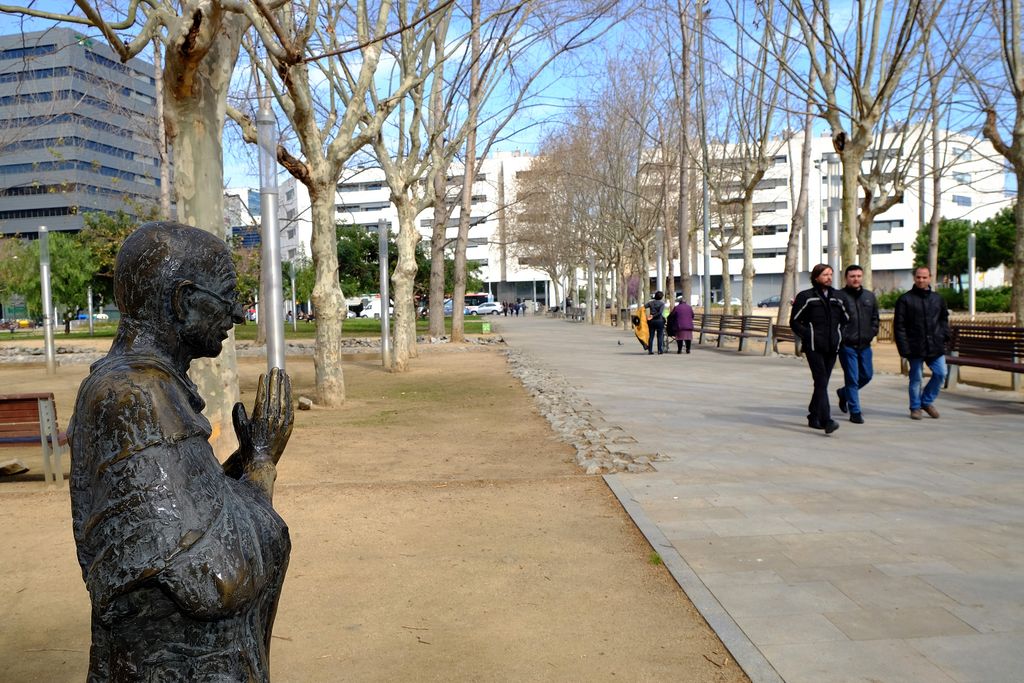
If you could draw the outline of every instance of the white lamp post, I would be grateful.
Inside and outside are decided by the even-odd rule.
[[[49,249],[48,230],[47,226],[40,226],[38,233],[40,253],[41,294],[43,310],[44,338],[46,373],[51,375],[56,373],[55,351],[53,327],[53,309],[51,287],[50,256]]]
[[[280,250],[280,239],[277,222],[278,190],[276,157],[277,137],[276,119],[270,105],[270,99],[267,95],[262,97],[257,116],[257,133],[259,149],[259,167],[260,173],[262,248],[261,287],[263,305],[260,312],[264,317],[267,346],[267,363],[268,371],[275,367],[285,370],[282,311],[283,301]]]

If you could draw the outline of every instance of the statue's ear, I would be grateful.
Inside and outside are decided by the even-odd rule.
[[[192,282],[188,280],[182,280],[174,289],[172,295],[171,306],[172,312],[176,319],[180,321],[184,321],[191,306],[191,288]]]

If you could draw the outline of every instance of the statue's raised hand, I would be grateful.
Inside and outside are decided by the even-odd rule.
[[[290,379],[283,370],[274,367],[269,374],[260,375],[251,419],[247,414],[242,403],[236,403],[233,410],[233,423],[240,445],[239,454],[244,468],[252,465],[278,462],[290,437],[294,421],[294,410],[292,405]]]

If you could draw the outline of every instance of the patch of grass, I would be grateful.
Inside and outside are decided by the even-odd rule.
[[[655,551],[651,551],[648,560],[649,564],[656,566],[662,565],[663,561],[659,554]]]
[[[117,328],[117,323],[106,322],[94,324],[95,335],[90,336],[87,327],[64,334],[62,327],[55,330],[55,341],[59,344],[69,340],[96,338],[113,338]],[[342,325],[343,335],[347,337],[379,337],[381,333],[381,321],[377,319],[350,318]],[[299,321],[294,332],[291,323],[285,324],[285,340],[310,340],[315,339],[317,324]],[[43,339],[43,331],[39,328],[26,331],[17,331],[13,334],[0,332],[0,343],[7,342],[18,344],[21,340]],[[259,329],[255,322],[235,326],[236,341],[255,341]],[[483,320],[475,316],[470,316],[465,319],[465,334],[480,335]],[[417,333],[424,336],[428,331],[428,320],[417,320]],[[451,318],[446,318],[446,334],[451,334]]]

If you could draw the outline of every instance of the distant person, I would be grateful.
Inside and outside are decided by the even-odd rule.
[[[667,324],[667,331],[669,336],[675,339],[677,346],[677,354],[681,353],[685,344],[686,354],[691,354],[694,313],[692,307],[680,298],[668,317]]]
[[[894,317],[894,335],[899,355],[908,360],[910,368],[909,379],[909,397],[910,419],[921,420],[924,412],[936,420],[941,416],[933,404],[939,393],[946,375],[945,349],[950,337],[947,305],[939,294],[931,290],[931,274],[928,266],[920,266],[914,270],[914,286],[897,300]],[[931,378],[922,391],[923,369],[926,364],[931,372]]]
[[[874,293],[862,287],[863,270],[859,265],[851,264],[844,270],[845,286],[837,293],[843,300],[851,321],[844,327],[839,359],[844,372],[844,386],[837,390],[840,411],[850,414],[850,421],[856,424],[864,424],[859,395],[859,391],[871,381],[873,374],[873,355],[871,345],[879,330],[879,314],[877,300]]]
[[[807,360],[813,379],[813,392],[808,408],[808,426],[814,429],[821,429],[830,434],[839,428],[838,423],[831,419],[828,392],[828,384],[839,350],[842,339],[842,329],[850,320],[843,301],[832,287],[833,269],[826,264],[817,264],[811,271],[811,288],[802,291],[795,297],[790,316],[790,327],[802,342],[802,349]]]
[[[665,332],[665,318],[664,313],[665,305],[663,292],[659,290],[655,292],[653,298],[644,305],[647,310],[647,318],[649,331],[648,344],[648,354],[653,356],[654,350],[654,343],[655,335],[657,338],[657,352],[659,355],[664,353]]]

